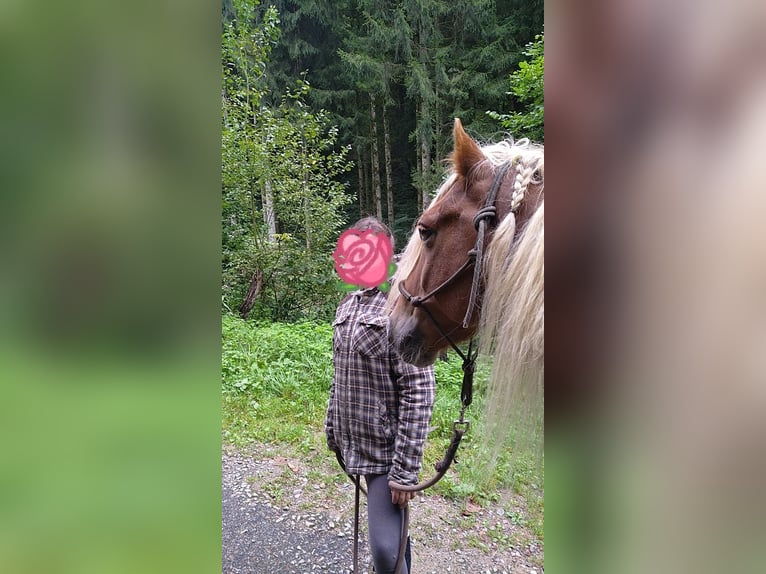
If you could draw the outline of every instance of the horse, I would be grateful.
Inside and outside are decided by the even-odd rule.
[[[454,150],[450,157],[451,171],[432,201],[416,222],[415,230],[401,256],[388,301],[390,343],[406,361],[419,366],[431,365],[445,350],[478,335],[481,355],[494,357],[485,403],[489,433],[509,430],[509,420],[514,420],[514,430],[531,436],[537,448],[542,442],[544,326],[544,149],[525,140],[507,141],[482,147],[465,132],[459,119],[454,119]]]

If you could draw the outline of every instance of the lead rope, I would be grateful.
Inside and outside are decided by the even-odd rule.
[[[354,528],[353,555],[353,570],[354,574],[358,574],[358,559],[359,525],[360,503],[360,492],[361,488],[359,475],[355,475],[354,479],[355,487],[355,505]]]
[[[453,436],[443,459],[435,464],[437,474],[431,479],[415,485],[402,485],[389,480],[389,486],[404,491],[415,492],[424,490],[436,484],[445,474],[453,462],[457,462],[455,457],[463,436],[470,427],[470,422],[464,419],[465,412],[472,402],[473,386],[473,376],[475,369],[476,353],[473,349],[473,339],[470,340],[468,354],[459,353],[465,358],[462,367],[464,372],[461,393],[461,405],[460,418],[453,423]],[[358,574],[360,496],[360,492],[367,494],[366,490],[360,485],[360,475],[349,476],[355,486],[353,558],[353,573]],[[402,508],[402,525],[399,549],[395,570],[395,574],[401,574],[405,558],[409,527],[409,503]],[[340,466],[345,471],[345,464],[341,456],[336,452],[336,457]]]
[[[423,491],[437,483],[446,473],[453,462],[457,462],[456,454],[463,437],[470,427],[470,422],[464,418],[467,408],[471,405],[473,396],[473,379],[478,351],[473,349],[474,339],[470,340],[467,353],[462,352],[446,333],[442,333],[455,350],[462,357],[463,380],[461,390],[461,407],[459,419],[453,421],[453,436],[443,458],[435,464],[436,475],[429,480],[413,485],[402,485],[393,481],[389,481],[389,487],[402,491],[413,492]],[[354,532],[353,549],[353,573],[358,574],[359,519],[360,509],[360,491],[367,494],[361,485],[359,475],[354,475],[351,479],[355,486]],[[395,570],[395,574],[401,574],[405,558],[409,526],[409,503],[402,510],[402,528],[398,556]],[[337,452],[336,457],[342,469],[346,470],[344,461]],[[433,317],[428,312],[427,314],[433,322]],[[440,331],[438,324],[434,321]]]
[[[406,549],[409,536],[409,503],[407,503],[402,510],[402,527],[397,561],[395,569],[395,574],[401,574],[406,555]]]
[[[443,459],[435,464],[435,469],[438,473],[431,479],[413,486],[399,484],[393,481],[389,481],[389,487],[404,491],[413,492],[422,491],[436,484],[446,473],[453,462],[457,462],[456,454],[463,437],[470,427],[470,422],[464,419],[465,412],[472,402],[473,392],[473,379],[477,354],[473,349],[474,340],[470,339],[468,352],[464,354],[455,346],[457,351],[463,358],[462,368],[463,372],[463,381],[461,391],[461,407],[459,419],[453,422],[453,436]],[[409,503],[403,508],[402,529],[398,556],[395,570],[395,574],[401,574],[404,562],[408,539],[409,521]]]

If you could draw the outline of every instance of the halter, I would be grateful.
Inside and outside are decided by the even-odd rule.
[[[448,278],[425,295],[417,296],[410,293],[404,285],[404,281],[398,282],[398,289],[405,300],[415,308],[421,308],[440,334],[464,361],[464,367],[475,360],[475,354],[471,357],[472,339],[466,356],[442,327],[423,303],[456,281],[469,267],[474,266],[473,277],[467,310],[462,323],[462,328],[468,328],[477,302],[482,270],[486,231],[488,231],[488,220],[496,218],[497,214],[496,203],[499,190],[503,180],[513,162],[509,161],[502,164],[497,172],[483,207],[475,215],[473,221],[474,225],[477,230],[477,239],[473,249],[468,251],[466,261]]]

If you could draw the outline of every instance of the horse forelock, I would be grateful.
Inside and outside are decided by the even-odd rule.
[[[531,143],[529,139],[524,138],[516,141],[509,139],[493,144],[486,145],[481,148],[484,155],[493,166],[498,166],[508,161],[515,161],[520,159],[525,163],[532,161],[542,161],[544,153],[542,146]]]

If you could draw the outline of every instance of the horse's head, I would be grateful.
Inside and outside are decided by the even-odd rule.
[[[391,296],[391,316],[389,336],[393,345],[406,361],[422,366],[433,363],[439,353],[449,346],[448,337],[456,343],[470,338],[477,330],[485,276],[490,270],[475,275],[477,249],[478,227],[482,212],[486,213],[484,247],[491,242],[499,222],[504,221],[513,225],[506,248],[509,253],[513,248],[513,239],[542,200],[542,150],[528,144],[512,145],[508,142],[482,148],[463,130],[460,120],[455,119],[454,150],[451,157],[452,173],[439,190],[433,202],[417,221],[416,229],[403,255]],[[469,310],[469,303],[473,299],[475,308]]]

